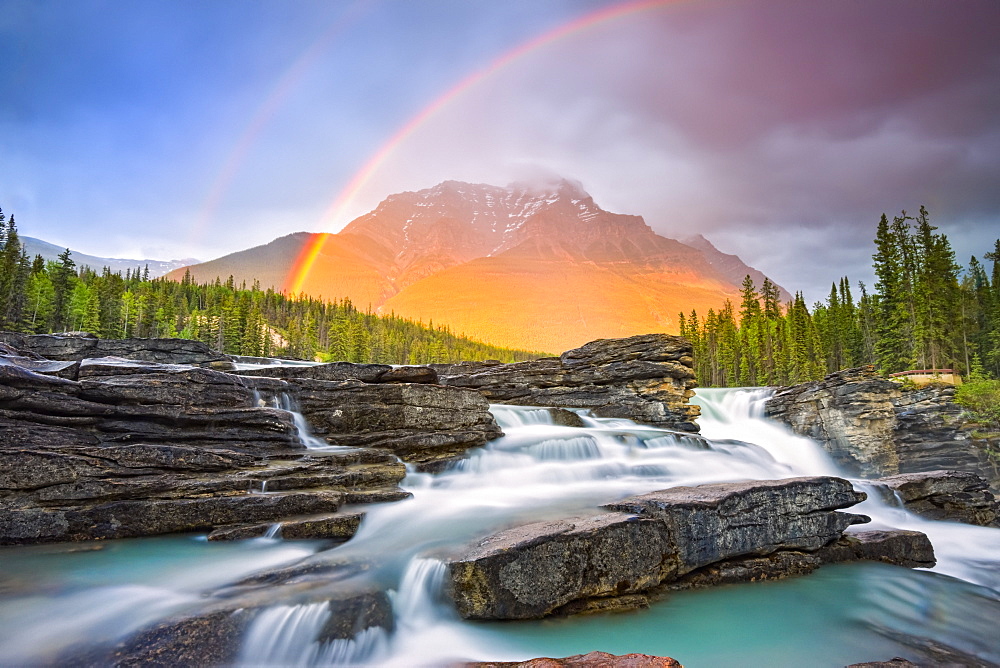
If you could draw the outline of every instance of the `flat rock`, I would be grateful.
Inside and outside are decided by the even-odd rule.
[[[780,549],[816,550],[836,539],[850,525],[870,521],[866,516],[830,512],[854,505],[867,498],[864,493],[856,492],[848,481],[830,476],[766,481],[753,481],[680,487],[629,498],[603,506],[608,509],[654,517],[667,524],[680,556],[679,575],[708,564],[741,555],[765,555]]]
[[[365,514],[364,512],[358,511],[299,517],[286,517],[275,523],[262,523],[220,527],[208,535],[209,541],[236,540],[261,537],[267,535],[272,529],[276,530],[276,536],[286,540],[303,539],[327,539],[346,540],[354,536]]]
[[[70,361],[110,356],[161,363],[206,366],[226,370],[235,368],[228,356],[213,349],[201,342],[184,339],[131,338],[122,340],[100,339],[91,334],[79,332],[72,333],[27,335],[0,331],[0,340],[21,351],[28,351],[49,360]]]
[[[633,497],[603,507],[614,512],[590,517],[528,524],[498,532],[465,549],[449,560],[447,588],[461,616],[472,619],[525,619],[644,604],[641,596],[702,567],[739,557],[764,557],[780,551],[814,552],[839,539],[847,527],[869,518],[836,511],[865,499],[864,493],[855,492],[848,481],[828,476],[771,481],[752,481],[675,488]],[[789,559],[774,561],[786,572],[794,567],[807,572],[822,560],[805,556],[798,567]],[[724,573],[715,578],[721,581],[737,577]],[[744,564],[741,571],[752,575],[753,567]]]

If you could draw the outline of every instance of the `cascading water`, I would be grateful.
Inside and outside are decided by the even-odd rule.
[[[378,587],[389,587],[395,617],[394,632],[368,629],[349,641],[316,642],[326,608],[314,604],[278,606],[259,613],[246,637],[241,661],[247,665],[353,665],[398,666],[445,665],[458,660],[520,660],[537,656],[563,656],[597,650],[620,654],[634,652],[674,656],[687,666],[835,666],[908,654],[906,637],[923,638],[1000,662],[1000,651],[990,621],[1000,615],[1000,530],[923,520],[882,500],[876,492],[857,510],[873,517],[875,524],[920,530],[930,535],[940,562],[933,574],[873,563],[827,566],[807,577],[678,593],[644,611],[528,623],[472,623],[461,620],[441,595],[444,567],[441,552],[498,528],[524,522],[591,512],[597,505],[626,496],[674,486],[726,481],[841,474],[817,444],[759,416],[766,390],[699,390],[696,400],[703,408],[699,436],[581,414],[585,428],[557,426],[546,409],[495,405],[493,412],[506,434],[440,474],[411,473],[404,482],[413,499],[371,508],[357,535],[349,543],[305,559],[365,563],[362,576]]]
[[[262,407],[270,407],[285,411],[290,414],[299,440],[308,450],[328,450],[336,447],[313,435],[308,422],[299,410],[290,394],[283,392],[275,394],[268,399],[255,389],[252,396],[255,405]]]

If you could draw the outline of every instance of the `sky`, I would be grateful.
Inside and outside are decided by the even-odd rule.
[[[1000,2],[989,0],[693,0],[682,1],[510,0],[0,0],[0,208],[16,217],[21,233],[94,255],[159,259],[216,257],[298,231],[335,232],[392,193],[426,188],[448,179],[495,184],[557,176],[577,180],[608,211],[641,215],[659,233],[680,240],[698,233],[811,301],[822,299],[840,275],[871,283],[872,240],[879,216],[927,206],[933,223],[949,236],[961,264],[989,250],[1000,233]]]

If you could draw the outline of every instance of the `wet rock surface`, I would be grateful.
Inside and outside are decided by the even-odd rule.
[[[683,338],[662,334],[649,334],[620,339],[601,339],[564,353],[560,357],[510,364],[475,362],[445,365],[431,365],[444,385],[474,389],[482,393],[490,402],[590,410],[599,417],[621,417],[656,426],[688,431],[697,431],[696,419],[699,408],[688,403],[695,386],[691,344]]]
[[[240,654],[255,621],[272,606],[315,605],[323,607],[316,612],[324,618],[314,641],[322,644],[355,638],[361,632],[374,627],[392,631],[393,621],[391,602],[384,592],[340,586],[308,589],[292,587],[274,587],[267,591],[262,588],[242,593],[213,596],[196,608],[177,614],[125,639],[113,647],[90,652],[83,662],[68,657],[58,665],[173,666],[231,666],[239,662]],[[255,656],[249,660],[261,660],[266,657]]]
[[[603,507],[613,512],[590,517],[528,524],[501,531],[485,538],[448,560],[447,588],[461,616],[471,619],[530,619],[551,615],[624,609],[646,605],[650,597],[671,590],[808,573],[823,563],[869,559],[909,566],[929,566],[935,562],[927,536],[914,532],[870,532],[843,534],[850,525],[869,521],[865,516],[836,512],[866,498],[845,480],[828,476],[770,481],[755,481],[680,487],[629,498]]]
[[[930,519],[960,522],[982,526],[1000,527],[1000,503],[989,489],[988,482],[976,473],[950,470],[939,470],[919,473],[907,473],[881,478],[874,482],[893,491],[907,509]]]

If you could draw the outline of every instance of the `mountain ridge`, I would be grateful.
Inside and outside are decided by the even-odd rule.
[[[70,249],[70,257],[78,267],[88,266],[98,271],[107,266],[112,272],[123,272],[127,270],[149,268],[149,276],[153,278],[165,275],[174,270],[199,262],[196,258],[169,260],[110,258],[89,255]],[[33,258],[37,255],[41,255],[45,260],[58,261],[58,256],[67,249],[37,238],[19,235],[25,251],[29,257]]]
[[[551,351],[569,349],[590,340],[657,331],[677,332],[677,313],[721,307],[727,298],[737,302],[743,275],[764,275],[704,241],[702,249],[656,234],[641,216],[607,212],[577,183],[563,180],[540,186],[514,183],[506,187],[448,181],[427,189],[394,194],[335,234],[294,233],[263,245],[187,268],[197,282],[233,278],[285,290],[296,284],[303,293],[327,299],[349,298],[356,306],[447,325],[456,331],[504,345]],[[315,252],[310,272],[297,282],[294,274],[305,247]],[[167,276],[178,279],[185,270],[176,270]],[[731,276],[745,268],[737,281]]]

